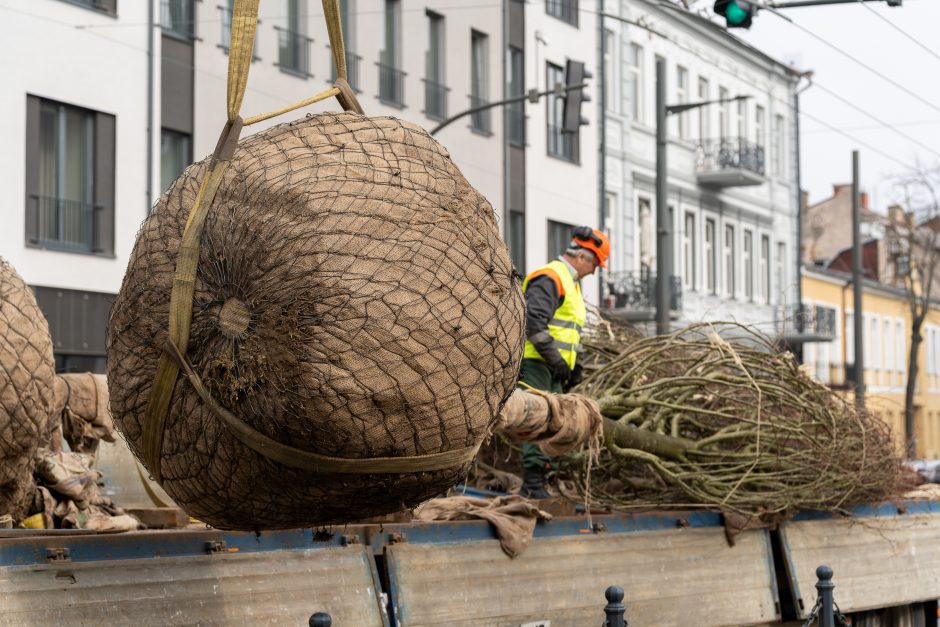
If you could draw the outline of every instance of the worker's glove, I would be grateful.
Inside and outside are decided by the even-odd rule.
[[[583,379],[583,368],[581,364],[576,364],[574,368],[573,368],[565,386],[565,392],[566,392],[577,386]]]
[[[542,331],[532,335],[529,340],[533,345],[545,361],[547,366],[552,373],[553,380],[565,385],[570,378],[572,370],[560,353],[558,349],[553,346],[554,339],[548,331]]]

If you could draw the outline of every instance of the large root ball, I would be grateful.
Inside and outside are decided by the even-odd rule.
[[[0,515],[10,514],[16,521],[25,516],[33,498],[34,484],[33,478],[34,458],[37,449],[47,441],[54,397],[55,369],[51,339],[47,321],[38,306],[34,294],[10,265],[0,257]]]
[[[201,243],[187,357],[215,400],[253,429],[285,445],[323,455],[356,459],[426,455],[478,446],[514,385],[523,346],[524,305],[507,250],[500,237],[491,205],[468,184],[445,150],[422,129],[399,120],[343,113],[312,116],[258,133],[240,142],[209,211]],[[360,474],[315,472],[276,462],[243,444],[201,399],[187,379],[180,375],[172,395],[162,445],[162,485],[178,504],[207,524],[229,529],[284,528],[346,522],[410,507],[456,483],[467,473],[469,458],[437,471]],[[208,162],[193,164],[162,197],[141,230],[110,319],[108,372],[113,420],[143,463],[143,421],[158,361],[168,336],[169,300],[184,226]]]

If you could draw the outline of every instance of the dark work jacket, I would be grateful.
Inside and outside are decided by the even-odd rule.
[[[548,323],[554,317],[555,311],[564,303],[564,296],[560,296],[556,283],[549,275],[540,275],[529,281],[525,292],[526,310],[526,337],[530,337],[536,333],[548,330]]]

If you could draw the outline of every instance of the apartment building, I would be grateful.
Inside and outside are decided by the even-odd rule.
[[[866,278],[862,293],[863,362],[861,366],[866,388],[866,405],[881,415],[889,425],[899,448],[903,448],[905,439],[904,399],[908,373],[911,330],[911,319],[905,290]],[[804,347],[804,366],[816,379],[838,391],[850,401],[853,395],[856,366],[854,338],[854,295],[850,273],[816,267],[805,267],[802,280],[805,307],[814,309],[816,319],[831,319],[834,324],[834,335],[831,341],[806,343]],[[940,307],[929,310],[922,332],[923,340],[917,355],[918,372],[915,385],[914,418],[916,445],[914,458],[937,459],[940,455]]]
[[[644,0],[605,0],[607,16],[603,25],[605,83],[609,86],[605,94],[605,221],[615,243],[611,270],[605,282],[605,305],[615,312],[637,320],[651,319],[656,265],[655,129],[656,119],[656,62],[665,60],[668,105],[717,100],[712,104],[668,117],[668,171],[667,190],[673,246],[672,306],[677,324],[703,320],[734,320],[750,324],[767,324],[766,331],[773,331],[773,320],[798,301],[798,245],[799,187],[796,97],[799,73],[738,39],[704,17],[672,5]]]
[[[193,0],[37,0],[28,4],[0,7],[0,54],[19,61],[5,65],[1,128],[11,140],[0,158],[3,201],[0,251],[23,275],[50,321],[59,369],[104,371],[107,315],[120,284],[139,225],[160,195],[188,164],[211,153],[225,118],[226,80],[233,0],[210,3]],[[580,10],[578,0],[505,1],[483,4],[452,0],[340,0],[350,81],[367,115],[393,115],[430,130],[458,113],[515,95],[566,83],[565,68],[570,60],[596,67],[596,14]],[[591,126],[566,134],[560,124],[566,96],[555,94],[537,101],[479,111],[452,122],[436,134],[470,182],[489,199],[501,223],[520,272],[539,266],[565,246],[571,225],[597,223],[597,130],[595,108],[584,106],[583,115]],[[321,1],[313,0],[262,0],[252,63],[242,111],[245,116],[274,110],[322,91],[335,79]],[[245,129],[244,135],[313,112],[337,109],[336,101],[327,101]],[[584,292],[596,302],[599,288],[587,281]]]

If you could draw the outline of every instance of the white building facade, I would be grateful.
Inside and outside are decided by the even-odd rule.
[[[606,13],[613,15],[604,19],[605,99],[605,222],[614,243],[612,267],[605,281],[605,304],[628,318],[647,320],[654,310],[649,298],[656,269],[656,60],[666,61],[667,104],[726,101],[668,116],[667,192],[673,238],[673,288],[676,319],[683,324],[701,320],[730,320],[767,326],[761,329],[771,333],[775,314],[798,302],[797,254],[799,205],[797,116],[795,109],[798,74],[727,33],[725,29],[693,13],[645,0],[606,0]]]
[[[0,71],[6,88],[0,93],[0,127],[8,139],[0,162],[0,255],[10,261],[33,289],[50,322],[59,370],[103,370],[107,315],[125,271],[138,228],[154,202],[186,165],[211,153],[223,125],[232,0],[210,3],[194,0],[36,0],[30,3],[0,6],[0,54],[10,61]],[[510,1],[469,5],[461,0],[340,0],[350,80],[367,115],[392,115],[431,129],[459,112],[565,81],[564,70],[569,59],[596,68],[597,14],[578,10],[578,0]],[[507,108],[499,107],[460,118],[436,134],[470,182],[492,203],[520,273],[545,263],[568,240],[570,226],[598,223],[596,106],[586,104],[581,111],[590,125],[573,134],[558,129],[565,98],[553,96]],[[332,59],[320,0],[261,0],[256,44],[242,111],[245,116],[274,110],[320,92],[333,82]],[[314,112],[338,109],[332,99],[245,129],[244,135]],[[597,301],[598,284],[587,282],[584,290]]]

